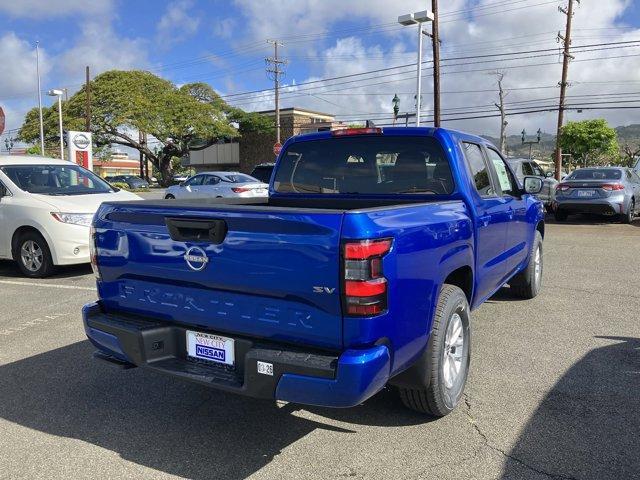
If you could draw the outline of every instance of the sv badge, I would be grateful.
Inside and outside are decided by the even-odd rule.
[[[319,286],[314,286],[313,288],[313,292],[323,294],[323,293],[328,294],[332,294],[335,292],[336,288],[325,287]]]

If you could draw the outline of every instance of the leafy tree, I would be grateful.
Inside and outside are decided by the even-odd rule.
[[[146,155],[160,174],[162,185],[170,183],[172,172],[171,158],[187,156],[189,143],[196,138],[206,138],[213,141],[238,137],[238,130],[231,125],[226,112],[229,108],[207,84],[188,84],[178,88],[170,82],[148,72],[138,71],[108,71],[96,77],[91,83],[91,127],[97,147],[113,144],[119,144],[134,148]],[[63,104],[63,121],[66,129],[84,129],[86,93],[84,87]],[[38,113],[34,107],[27,115],[18,137],[25,142],[36,142],[39,134]],[[45,139],[57,138],[57,107],[43,109]],[[145,144],[138,139],[138,131],[146,132],[155,145]]]
[[[619,150],[616,130],[611,128],[604,119],[595,119],[577,122],[569,122],[562,129],[559,141],[560,146],[565,153],[569,153],[580,163],[584,166],[595,163],[603,157],[617,157]]]
[[[621,150],[621,162],[622,166],[629,167],[634,167],[640,157],[640,145],[633,145],[626,143]]]

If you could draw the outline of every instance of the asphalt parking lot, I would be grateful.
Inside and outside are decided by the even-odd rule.
[[[0,479],[137,478],[254,479],[308,478],[577,479],[636,478],[640,477],[640,222],[630,225],[579,219],[566,224],[548,224],[545,246],[545,273],[543,293],[533,301],[515,301],[506,287],[474,314],[472,364],[465,402],[451,415],[435,422],[400,408],[393,391],[385,390],[355,409],[333,410],[259,401],[213,391],[137,369],[123,371],[95,361],[81,325],[80,307],[95,298],[93,277],[88,266],[69,268],[46,280],[23,279],[11,262],[0,263]]]

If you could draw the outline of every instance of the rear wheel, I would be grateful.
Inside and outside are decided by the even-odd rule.
[[[51,254],[48,246],[44,238],[38,232],[30,231],[21,235],[15,247],[13,256],[23,274],[26,276],[34,278],[41,278],[46,277],[52,274],[54,270],[54,266]]]
[[[525,299],[533,299],[539,294],[542,285],[543,265],[543,242],[540,232],[536,231],[529,258],[529,262],[526,268],[518,274],[510,281],[511,291],[518,297]]]
[[[171,194],[167,194],[165,197],[165,199],[175,199],[175,196]]]
[[[423,355],[420,360],[425,362],[424,368],[428,370],[425,385],[398,386],[400,397],[405,406],[416,411],[438,417],[445,416],[455,409],[462,397],[468,374],[470,359],[470,317],[467,299],[463,291],[455,286],[445,284],[442,288],[436,309],[432,331],[427,348],[427,355]]]
[[[630,224],[633,222],[635,215],[635,202],[636,201],[632,200],[627,211],[623,216],[623,222],[626,224]]]
[[[556,208],[554,215],[556,221],[562,222],[567,220],[568,216],[567,212],[564,211],[559,208]]]

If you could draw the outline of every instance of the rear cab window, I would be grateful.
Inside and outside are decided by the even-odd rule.
[[[346,194],[411,194],[450,195],[455,189],[454,180],[448,158],[438,140],[432,137],[382,136],[351,136],[327,138],[293,143],[282,153],[273,186],[274,190],[279,193]]]

